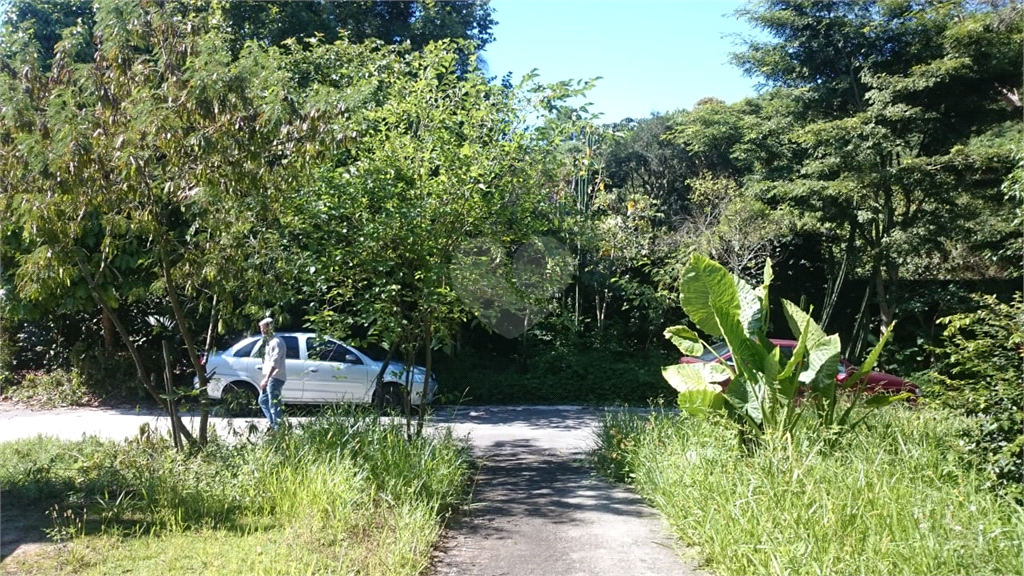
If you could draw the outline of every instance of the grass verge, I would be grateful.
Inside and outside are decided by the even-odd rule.
[[[937,411],[893,409],[872,414],[864,428],[828,451],[810,434],[766,445],[751,455],[740,448],[728,423],[665,413],[645,415],[610,413],[597,433],[596,464],[605,475],[631,484],[666,517],[680,538],[694,547],[712,571],[725,574],[1024,574],[1024,511],[1009,500],[985,490],[983,479],[966,465],[957,437],[965,421]]]
[[[4,502],[15,501],[51,518],[50,536],[63,545],[44,548],[32,555],[12,555],[0,565],[3,573],[76,574],[300,574],[413,574],[424,570],[447,515],[462,502],[471,460],[466,446],[446,432],[408,441],[401,426],[385,424],[369,414],[329,411],[293,429],[269,435],[261,433],[214,439],[205,450],[192,455],[176,453],[166,439],[146,434],[122,443],[89,438],[73,442],[40,437],[0,445],[0,482]]]

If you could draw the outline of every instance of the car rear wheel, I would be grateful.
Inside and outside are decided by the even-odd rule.
[[[222,391],[221,401],[219,408],[223,411],[224,415],[236,417],[251,417],[260,415],[261,411],[258,405],[258,394],[255,388],[247,383],[237,382],[233,382],[226,385]]]

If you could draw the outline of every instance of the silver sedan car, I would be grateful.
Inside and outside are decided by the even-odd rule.
[[[383,378],[383,385],[378,389],[374,384],[383,362],[383,357],[371,358],[369,352],[333,339],[320,337],[312,333],[278,332],[285,344],[287,380],[282,392],[282,402],[287,404],[372,403],[382,406],[395,408],[403,405],[407,369],[402,362],[390,361]],[[262,378],[261,335],[254,335],[243,339],[227,349],[209,356],[205,363],[209,380],[207,391],[210,398],[223,400],[229,411],[238,412],[240,408],[253,407],[259,392],[259,383]],[[432,401],[437,385],[436,375],[431,374],[424,403],[423,386],[426,370],[419,366],[413,366],[409,400],[413,406]],[[198,377],[194,381],[198,388]]]

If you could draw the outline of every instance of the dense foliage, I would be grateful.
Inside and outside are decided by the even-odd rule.
[[[740,45],[734,63],[764,83],[761,94],[732,104],[710,96],[676,112],[600,126],[584,107],[567,104],[594,83],[493,80],[483,74],[474,56],[493,39],[492,9],[485,3],[296,3],[12,2],[0,45],[0,144],[4,171],[0,279],[3,288],[0,375],[6,387],[17,383],[16,370],[77,369],[87,387],[107,395],[112,375],[122,382],[126,357],[135,367],[131,393],[161,370],[158,346],[171,326],[183,381],[196,369],[199,351],[227,344],[269,311],[287,328],[312,327],[335,335],[385,344],[399,357],[436,360],[446,396],[508,401],[645,402],[665,395],[665,385],[652,375],[670,354],[660,337],[663,327],[686,321],[676,296],[692,254],[707,255],[749,282],[767,257],[774,261],[778,296],[815,307],[823,329],[841,335],[844,357],[861,358],[895,320],[902,327],[880,360],[893,372],[927,371],[940,332],[933,319],[970,309],[969,291],[1002,295],[1020,274],[1020,198],[1021,5],[1010,1],[973,2],[765,0],[751,3],[737,14],[765,33]],[[476,247],[487,246],[495,270],[540,236],[560,244],[572,260],[568,283],[527,302],[512,270],[502,268],[484,306],[460,293],[452,266]],[[502,335],[487,314],[502,311],[497,294],[530,311],[524,334]]]
[[[1024,475],[1024,389],[1021,372],[1024,355],[1024,306],[1019,291],[1011,304],[1006,304],[987,296],[978,297],[978,309],[944,318],[944,345],[938,351],[940,363],[929,382],[939,403],[972,418],[972,426],[964,432],[969,450],[978,457],[980,467],[990,475],[993,483],[1010,494],[1020,502],[1024,502],[1021,480]]]

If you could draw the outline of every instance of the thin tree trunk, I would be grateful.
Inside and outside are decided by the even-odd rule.
[[[195,344],[185,318],[176,290],[172,281],[166,250],[161,250],[161,258],[162,270],[167,292],[178,327],[185,343],[190,360],[199,380],[200,390],[205,390],[208,383],[205,367],[200,362]],[[208,403],[204,400],[200,401],[201,415],[208,415]],[[204,426],[200,431],[200,444],[204,446],[207,435]],[[205,424],[209,417],[201,417],[201,426]]]
[[[855,246],[856,232],[853,222],[851,222],[846,246],[844,250],[843,259],[839,272],[834,282],[830,282],[826,290],[826,295],[821,318],[821,326],[826,327],[833,312],[845,279],[846,272],[850,258]]]
[[[171,358],[170,343],[165,338],[162,342],[162,349],[164,365],[164,380],[167,399],[167,409],[171,419],[172,436],[175,447],[179,451],[183,450],[183,446],[180,429],[178,425],[178,415],[176,407],[171,365]]]
[[[426,375],[425,373],[421,397],[421,402],[418,416],[417,433],[417,437],[422,437],[426,412],[426,400],[429,389],[430,380],[432,365],[432,325],[428,322],[426,328],[426,353],[425,363]]]
[[[886,289],[886,280],[884,276],[884,272],[880,269],[875,273],[874,277],[876,292],[878,298],[878,302],[881,321],[880,335],[885,334],[893,322],[894,318],[894,312],[888,300]]]
[[[376,393],[376,405],[379,410],[383,408],[383,377],[386,372],[389,365],[400,345],[400,341],[394,343],[389,347],[388,352],[374,380],[374,386]]]
[[[200,407],[199,440],[200,444],[205,446],[208,441],[209,399],[206,388],[202,384],[202,378],[200,378],[200,386],[199,395]],[[209,355],[212,348],[212,343],[214,331],[217,320],[217,295],[215,294],[212,301],[211,314],[204,351],[206,359],[202,367],[202,371],[205,375],[206,369],[205,365],[209,360]]]
[[[406,427],[406,439],[412,440],[411,396],[410,392],[412,388],[412,375],[415,358],[415,352],[418,345],[411,346],[411,351],[407,350],[405,357],[405,385],[403,388],[403,404]]]
[[[105,310],[101,308],[101,315],[104,344],[104,348],[108,353],[112,351],[114,345],[115,329],[109,316]]]
[[[849,359],[852,355],[859,354],[860,343],[862,331],[860,329],[863,319],[871,289],[870,283],[866,288],[860,309],[857,315],[853,331],[844,356]]]
[[[163,403],[159,393],[150,381],[149,375],[146,369],[141,355],[135,346],[128,332],[119,318],[106,303],[101,296],[93,278],[80,252],[76,252],[75,256],[79,269],[90,288],[90,292],[98,305],[110,316],[111,320],[121,337],[123,342],[128,349],[135,365],[140,382],[158,404]],[[195,441],[190,432],[177,421],[177,425],[182,426],[183,437],[192,445]]]

